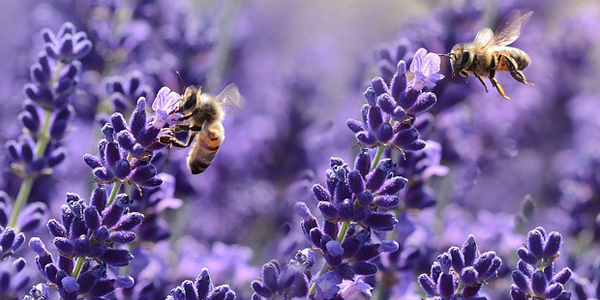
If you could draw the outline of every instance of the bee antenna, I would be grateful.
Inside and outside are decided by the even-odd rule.
[[[450,53],[438,53],[437,55],[441,56],[450,57],[451,57]]]
[[[176,73],[180,79],[183,86],[184,87],[186,86],[184,81],[179,71],[176,71]]]

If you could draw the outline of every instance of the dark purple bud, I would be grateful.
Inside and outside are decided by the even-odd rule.
[[[354,132],[355,134],[366,129],[362,126],[361,122],[354,119],[349,118],[346,122],[346,124],[350,130]]]
[[[20,161],[21,159],[21,153],[20,148],[17,144],[16,142],[11,140],[12,141],[8,141],[5,145],[6,152],[8,156],[11,161]]]
[[[127,132],[127,124],[125,120],[125,119],[121,113],[117,112],[118,113],[113,113],[110,118],[111,125],[115,132],[122,133],[123,131]]]
[[[517,269],[527,276],[530,277],[532,276],[534,271],[535,271],[532,266],[523,261],[519,260],[517,264]]]
[[[136,212],[132,212],[122,217],[118,224],[115,226],[115,230],[124,231],[130,231],[142,223],[144,216],[143,214]]]
[[[196,282],[196,288],[198,292],[198,295],[199,299],[206,299],[206,298],[208,294],[213,288],[210,276],[208,271],[205,267],[201,271],[200,275],[197,277]]]
[[[379,190],[384,183],[389,173],[394,169],[394,165],[391,159],[385,159],[381,160],[377,168],[367,175],[366,184],[366,188],[371,191],[375,192],[375,191]]]
[[[417,99],[420,93],[420,92],[416,90],[411,87],[408,87],[405,91],[405,92],[401,94],[399,98],[396,98],[397,101],[399,105],[406,109],[407,109],[413,106]]]
[[[66,158],[66,149],[63,147],[59,147],[51,152],[47,157],[47,164],[50,168],[54,167],[63,162]]]
[[[55,284],[59,283],[56,279],[56,277],[59,271],[58,267],[53,263],[49,263],[45,265],[45,267],[40,268],[40,267],[44,265],[40,263],[36,257],[36,262],[38,262],[38,267],[39,267],[41,272],[46,275],[46,278],[51,282]]]
[[[67,230],[61,223],[54,219],[52,219],[47,223],[47,227],[50,233],[55,237],[66,237],[67,235]]]
[[[58,263],[57,263],[60,270],[64,270],[65,271],[69,274],[72,273],[74,265],[73,260],[72,258],[64,257],[66,256],[59,255],[58,258]]]
[[[361,207],[354,208],[354,214],[352,218],[354,221],[359,222],[366,220],[370,215],[371,213],[371,209],[365,206],[359,206]]]
[[[19,113],[17,117],[22,125],[28,130],[33,133],[37,133],[40,127],[40,123],[39,120],[34,118],[29,112],[25,111],[24,111],[20,113]]]
[[[407,182],[408,184],[408,179],[405,178],[400,176],[396,176],[389,179],[385,181],[382,188],[381,189],[381,193],[384,194],[393,195],[397,193],[406,186]]]
[[[111,266],[125,266],[129,264],[129,261],[133,259],[133,255],[129,251],[125,249],[120,249],[109,248],[103,255],[99,257],[99,259]]]
[[[488,270],[492,263],[492,261],[496,256],[495,252],[491,251],[484,253],[477,257],[473,265],[477,271],[481,274],[486,272]]]
[[[368,276],[376,274],[378,270],[377,266],[375,264],[364,261],[357,261],[352,263],[352,266],[356,274]]]
[[[465,266],[468,266],[473,265],[474,262],[479,253],[475,239],[475,238],[471,233],[463,245],[462,249],[462,253],[464,258]]]
[[[460,276],[463,283],[467,285],[471,285],[475,284],[478,279],[479,274],[475,268],[469,266],[469,267],[464,268]]]
[[[326,246],[326,249],[329,254],[334,257],[341,256],[344,254],[344,250],[338,241],[334,240],[330,240],[332,241],[327,242],[325,246]]]
[[[498,257],[494,257],[490,266],[486,272],[480,274],[480,278],[484,280],[487,280],[493,277],[497,276],[498,271],[502,265],[502,260]]]
[[[346,263],[342,263],[344,264],[339,265],[336,270],[335,273],[343,279],[349,280],[353,280],[356,273],[352,267]]]
[[[408,109],[408,112],[412,114],[417,115],[427,111],[436,104],[437,100],[437,98],[435,94],[430,92],[426,92],[419,95],[414,105]]]
[[[406,72],[406,65],[405,61],[401,60],[398,63],[397,68],[397,72],[393,77],[391,83],[391,92],[392,96],[396,99],[398,99],[402,93],[406,90],[407,83]]]
[[[112,168],[115,166],[116,162],[120,160],[121,159],[120,150],[117,143],[113,143],[109,142],[106,146],[105,150],[105,154],[107,165]]]
[[[160,186],[162,183],[163,182],[161,178],[157,176],[155,176],[147,180],[139,182],[139,185],[146,187],[152,188]]]
[[[101,130],[104,137],[109,143],[114,143],[114,132],[115,132],[112,126],[108,123],[106,123],[102,128]]]
[[[100,159],[98,157],[85,153],[83,157],[84,161],[91,169],[95,169],[101,167],[102,167],[102,163]]]
[[[388,231],[393,229],[398,222],[396,218],[392,214],[374,212],[369,215],[369,217],[363,222],[368,226],[375,230],[382,231]]]
[[[93,257],[97,257],[101,256],[105,253],[108,248],[108,246],[104,243],[94,243],[92,244],[91,245],[88,254],[88,256]]]
[[[346,199],[340,204],[339,211],[339,215],[342,220],[348,220],[352,218],[354,214],[354,205],[350,199]]]
[[[0,237],[0,248],[2,252],[7,251],[12,248],[12,246],[16,236],[16,231],[12,228],[8,228],[4,229],[4,231]]]
[[[464,259],[461,250],[457,247],[451,247],[448,251],[451,257],[452,262],[452,266],[454,270],[460,273],[464,267]]]
[[[321,241],[324,235],[320,228],[312,228],[309,233],[311,242],[315,245],[319,247],[321,247]]]
[[[101,218],[99,213],[95,206],[91,206],[87,207],[84,211],[84,220],[87,227],[89,229],[93,231],[99,228],[101,224]]]
[[[380,126],[379,126],[375,132],[377,137],[381,143],[387,143],[393,136],[393,131],[392,126],[388,123],[383,122]]]
[[[71,228],[69,229],[70,233],[70,237],[71,239],[79,237],[80,235],[84,235],[87,234],[87,230],[88,230],[84,222],[82,217],[76,217],[78,218],[74,218],[71,224]]]
[[[257,280],[253,281],[252,280],[251,287],[254,292],[263,297],[269,299],[272,295],[272,293],[270,289],[263,285],[264,284],[260,281]]]
[[[456,288],[455,283],[454,276],[451,274],[441,274],[438,280],[437,288],[438,290],[439,295],[443,298],[447,298],[451,297],[454,293]]]
[[[372,193],[368,190],[365,191],[357,195],[358,203],[359,203],[363,205],[369,205],[373,202],[374,198]]]
[[[531,281],[531,290],[538,296],[543,296],[546,290],[547,286],[547,281],[543,271],[539,270],[533,274]]]
[[[95,206],[98,211],[100,212],[104,211],[105,208],[107,203],[107,198],[106,191],[103,186],[99,185],[97,185],[95,189],[93,191],[91,196],[90,205]]]
[[[373,145],[377,143],[377,139],[376,136],[367,131],[362,131],[355,134],[356,139],[361,143],[368,146],[371,145]]]
[[[69,276],[62,278],[61,282],[64,290],[69,293],[75,293],[80,290],[79,289],[80,287],[75,278]]]
[[[133,113],[131,117],[130,124],[130,130],[135,137],[139,140],[142,136],[145,128],[146,122],[146,114],[145,110],[146,104],[146,99],[142,97],[138,99],[136,108]]]
[[[53,242],[61,254],[66,255],[68,255],[67,256],[72,254],[74,250],[74,248],[69,239],[62,237],[56,237]]]
[[[362,177],[365,178],[368,173],[369,173],[371,166],[371,158],[367,150],[361,150],[361,152],[357,155],[354,168],[359,171]]]
[[[334,204],[330,202],[320,201],[317,206],[319,210],[320,210],[324,217],[331,219],[336,219],[338,216],[338,211]]]
[[[443,253],[437,257],[437,260],[439,263],[443,273],[445,274],[449,274],[450,272],[450,268],[452,264],[451,258],[450,254],[446,253]]]
[[[337,222],[331,222],[327,220],[324,220],[323,223],[323,232],[330,237],[337,237],[339,230],[339,226]],[[320,241],[323,242],[323,240]],[[325,245],[324,243],[323,246]]]
[[[131,170],[129,162],[125,159],[120,159],[122,160],[117,161],[114,167],[114,175],[120,179],[124,179],[130,174]]]
[[[348,173],[348,185],[350,189],[351,192],[355,194],[360,194],[364,189],[364,183],[363,178],[359,170],[353,170]]]
[[[77,255],[84,255],[88,253],[90,249],[90,242],[87,236],[85,235],[80,235],[74,242],[74,250]]]
[[[381,242],[379,249],[380,252],[385,253],[393,253],[399,250],[399,245],[395,240],[391,240],[387,241],[385,240]]]
[[[141,138],[138,139],[141,144],[146,147],[150,145],[155,141],[158,136],[159,132],[160,134],[160,129],[157,128],[151,124],[148,124],[141,137]]]
[[[380,254],[379,248],[379,244],[364,244],[354,256],[354,259],[358,261],[369,261],[379,256]]]
[[[279,271],[276,266],[276,265],[270,262],[265,264],[264,264],[262,268],[262,272],[261,276],[266,287],[267,287],[272,291],[277,291],[278,289],[278,282],[277,284],[278,279]]]
[[[384,79],[380,77],[375,77],[371,82],[371,86],[376,95],[378,96],[384,93],[388,93],[388,87]]]
[[[26,262],[24,258],[18,258],[14,260],[13,264],[18,272],[20,272],[25,266]]]
[[[548,286],[548,287],[544,295],[545,298],[548,299],[556,298],[557,297],[562,293],[563,289],[563,285],[559,283],[555,283]]]
[[[543,255],[543,237],[541,232],[537,230],[533,230],[528,233],[527,241],[528,243],[528,248],[531,253],[536,257],[537,260],[542,259]]]
[[[419,138],[419,133],[417,129],[411,126],[411,127],[400,129],[395,135],[392,141],[392,143],[402,148],[406,148],[414,142]]]
[[[331,202],[331,196],[329,192],[322,186],[319,184],[315,184],[312,188],[313,194],[316,200],[319,201]]]
[[[103,296],[108,294],[114,291],[114,280],[106,279],[98,279],[96,283],[88,294],[90,296]]]
[[[307,205],[303,202],[297,202],[294,206],[294,210],[298,216],[300,216],[304,221],[314,218],[311,213],[310,210]]]
[[[367,101],[368,105],[372,106],[376,106],[376,102],[377,96],[376,92],[374,91],[372,87],[368,87],[363,94],[364,96]]]
[[[526,248],[525,247],[521,247],[517,250],[517,254],[519,258],[527,263],[533,265],[537,264],[537,260],[533,254]]]
[[[564,268],[553,277],[553,280],[564,285],[565,285],[567,281],[571,278],[572,273],[571,269],[568,268]]]
[[[156,176],[157,172],[156,167],[151,164],[147,164],[149,165],[145,165],[137,167],[132,171],[129,177],[129,180],[136,182],[143,182],[148,180],[155,176]]]
[[[554,231],[549,234],[545,245],[543,250],[543,254],[546,259],[549,259],[553,257],[558,254],[559,249],[562,242],[562,238],[560,234],[558,232]]]
[[[353,256],[359,251],[361,244],[361,242],[353,236],[350,236],[345,238],[341,245],[343,249],[344,253],[343,254],[344,258],[348,258]]]
[[[369,109],[368,120],[369,129],[374,132],[377,130],[380,125],[384,122],[382,114],[380,108],[376,107],[372,107]]]
[[[422,274],[418,276],[418,281],[420,285],[426,293],[428,297],[432,297],[437,295],[436,284],[427,274]]]
[[[384,195],[380,195],[375,197],[373,203],[374,204],[379,207],[385,209],[390,209],[396,207],[400,204],[400,198],[397,196]]]
[[[117,135],[117,142],[118,142],[120,146],[127,150],[127,151],[132,152],[135,145],[136,145],[136,141],[134,136],[128,131],[126,130],[121,130]]]
[[[109,240],[116,243],[120,243],[123,244],[132,242],[136,239],[136,235],[134,232],[128,231],[113,231],[110,235],[110,236]]]
[[[33,159],[34,155],[33,148],[33,140],[29,137],[23,137],[23,135],[21,139],[20,137],[20,143],[21,147],[20,156],[23,161],[27,163],[30,163]]]

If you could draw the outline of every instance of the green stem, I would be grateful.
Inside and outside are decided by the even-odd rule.
[[[385,146],[381,145],[379,147],[378,145],[377,151],[375,155],[374,159],[371,165],[371,171],[375,169],[378,165],[380,160],[381,160],[383,153],[385,149]]]
[[[119,181],[118,181],[114,183],[112,190],[107,203],[107,207],[111,205],[114,201],[123,183]]]
[[[73,278],[77,279],[82,269],[84,261],[84,257],[83,256],[79,256],[77,259],[76,264],[73,271],[72,276]]]
[[[7,226],[15,228],[19,214],[29,198],[36,175],[32,175],[23,181],[13,207],[11,214],[9,225]],[[43,126],[38,140],[36,145],[35,156],[38,157],[42,157],[50,140],[48,132],[49,131],[49,127],[51,112],[45,110],[45,114]]]

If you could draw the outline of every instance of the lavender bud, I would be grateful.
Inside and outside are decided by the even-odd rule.
[[[475,284],[478,278],[479,274],[475,268],[469,266],[469,267],[464,268],[460,276],[463,283],[467,285],[471,285]]]
[[[87,207],[84,212],[84,218],[87,228],[93,231],[99,228],[101,224],[101,218],[99,213],[95,206],[91,206]]]
[[[375,230],[382,231],[387,231],[392,230],[397,223],[398,222],[394,216],[390,214],[373,212],[364,222],[366,225],[371,227]]]
[[[102,261],[112,266],[125,266],[129,264],[129,261],[133,259],[133,255],[129,251],[125,249],[120,249],[109,248],[103,255],[99,257]]]
[[[384,122],[382,114],[380,108],[376,107],[372,107],[369,109],[368,120],[368,124],[371,131],[375,132],[382,123]]]
[[[346,199],[340,204],[339,211],[339,215],[342,220],[348,220],[352,218],[354,214],[354,205],[350,199]]]
[[[429,276],[425,274],[421,274],[418,278],[418,281],[420,285],[429,297],[431,297],[437,295],[436,284]]]
[[[564,285],[565,285],[567,281],[571,278],[572,272],[569,268],[564,268],[553,277],[553,280]]]
[[[375,77],[371,82],[371,86],[376,95],[378,96],[384,93],[388,93],[388,87],[384,79],[380,77]]]
[[[451,247],[448,251],[449,255],[450,253],[452,264],[452,268],[453,266],[454,270],[460,273],[464,267],[465,265],[463,256],[461,250],[457,247]]]
[[[352,266],[356,274],[368,276],[376,274],[378,270],[377,266],[375,264],[364,261],[358,261],[352,263]]]
[[[469,235],[463,246],[462,251],[464,259],[465,265],[471,265],[474,263],[475,259],[479,254],[474,236],[472,234],[470,235]]]
[[[555,231],[550,233],[546,242],[543,252],[544,257],[548,259],[557,255],[562,241],[562,237],[561,236],[558,232]]]
[[[543,257],[543,237],[541,232],[537,230],[533,230],[528,233],[528,238],[527,236],[528,244],[528,248],[531,253],[539,260]]]
[[[517,251],[517,254],[520,259],[527,263],[534,265],[537,263],[537,259],[535,257],[528,249],[524,247],[520,247]]]
[[[533,274],[531,282],[531,288],[535,295],[539,296],[543,296],[546,290],[547,286],[547,281],[545,276],[543,272],[539,270]]]
[[[316,200],[318,201],[322,201],[331,202],[331,196],[329,192],[322,186],[319,184],[315,184],[312,189],[313,194]]]
[[[445,274],[450,274],[450,268],[452,264],[452,262],[450,254],[446,253],[443,253],[437,257],[437,261],[438,261],[442,269],[442,272]]]
[[[438,280],[438,282],[437,286],[439,295],[444,298],[448,298],[452,296],[454,294],[455,290],[455,283],[454,278],[452,274],[441,274]]]

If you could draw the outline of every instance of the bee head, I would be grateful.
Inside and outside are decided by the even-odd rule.
[[[179,112],[182,113],[189,111],[195,108],[196,107],[200,92],[200,88],[199,88],[195,86],[190,86],[188,87],[187,87],[181,100],[179,107]]]
[[[468,66],[471,59],[471,56],[469,52],[465,50],[463,44],[459,44],[454,46],[449,54],[451,62],[452,70],[452,76],[456,76],[460,72],[466,67]]]

